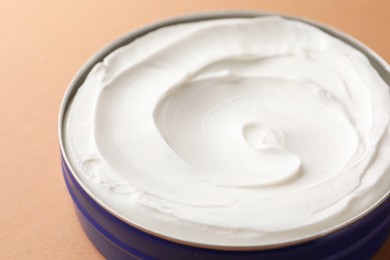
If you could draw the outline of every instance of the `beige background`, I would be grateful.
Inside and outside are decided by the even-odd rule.
[[[69,82],[80,66],[96,51],[117,37],[140,26],[171,16],[195,11],[221,9],[250,9],[275,11],[307,17],[336,27],[354,36],[375,50],[389,62],[390,58],[390,0],[254,0],[187,1],[183,0],[170,1],[132,0],[114,1],[106,0],[102,1],[72,0],[64,1],[46,0],[2,0],[0,4],[0,178],[0,259],[98,259],[102,258],[86,238],[79,225],[74,214],[71,201],[61,175],[57,136],[57,116],[61,98]],[[390,239],[375,259],[390,258]]]

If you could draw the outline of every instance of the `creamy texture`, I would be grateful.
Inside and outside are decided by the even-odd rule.
[[[123,218],[148,230],[176,239],[203,244],[233,246],[255,246],[294,241],[331,229],[361,214],[389,192],[390,134],[389,122],[390,110],[389,88],[363,54],[348,45],[310,25],[277,17],[264,17],[251,19],[228,19],[184,24],[158,29],[115,51],[94,67],[77,93],[68,110],[65,125],[65,134],[67,154],[78,176],[99,201]]]

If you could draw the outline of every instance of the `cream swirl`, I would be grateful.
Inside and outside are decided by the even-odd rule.
[[[308,24],[279,17],[265,17],[250,19],[226,19],[176,25],[158,29],[115,51],[94,67],[77,93],[67,113],[65,134],[68,156],[86,186],[102,203],[127,220],[146,229],[172,238],[203,244],[235,246],[267,245],[295,240],[328,230],[359,215],[388,193],[390,185],[389,171],[390,137],[389,119],[390,111],[389,88],[362,53],[337,39]]]

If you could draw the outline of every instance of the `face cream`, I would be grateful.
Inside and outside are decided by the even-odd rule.
[[[68,107],[64,123],[65,150],[77,176],[91,193],[106,207],[126,221],[151,232],[168,238],[200,244],[230,246],[265,246],[277,243],[287,243],[330,231],[362,215],[390,191],[390,142],[390,101],[389,88],[364,55],[353,47],[315,27],[302,22],[275,16],[253,18],[236,18],[187,23],[164,27],[149,33],[114,51],[92,69]]]

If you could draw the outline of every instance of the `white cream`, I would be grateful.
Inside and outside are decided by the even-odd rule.
[[[177,25],[156,30],[113,52],[93,68],[68,109],[65,125],[66,151],[77,175],[96,198],[117,215],[143,228],[168,237],[202,244],[232,246],[257,246],[294,241],[335,228],[363,213],[389,192],[390,136],[390,103],[389,88],[363,54],[348,45],[310,25],[277,17],[265,17],[252,19],[227,19]]]

